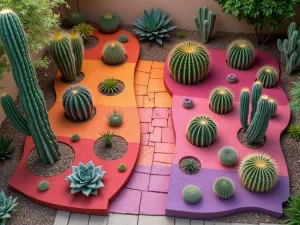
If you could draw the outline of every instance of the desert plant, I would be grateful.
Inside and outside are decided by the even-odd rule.
[[[300,82],[298,81],[293,83],[294,85],[294,86],[290,92],[290,94],[292,98],[292,100],[291,100],[289,105],[290,105],[291,110],[297,114],[298,115],[300,115]]]
[[[257,74],[257,80],[261,82],[262,86],[265,88],[271,88],[275,86],[277,82],[278,73],[277,72],[272,66],[265,66],[261,68],[260,69]]]
[[[94,31],[94,28],[89,24],[85,23],[81,23],[73,27],[73,31],[78,32],[80,34],[84,41],[86,41],[86,39],[92,36]]]
[[[123,43],[127,43],[128,41],[128,37],[125,35],[120,35],[118,39],[119,41],[119,42]]]
[[[248,119],[249,109],[250,97],[250,93],[248,88],[244,88],[241,90],[240,97],[240,103],[239,107],[240,119],[241,124],[243,128],[243,131],[246,132],[248,127]]]
[[[74,142],[74,143],[79,141],[80,139],[80,135],[78,134],[73,134],[71,138],[71,141]]]
[[[227,166],[232,166],[236,164],[238,160],[238,154],[236,150],[233,147],[229,146],[225,146],[218,152],[218,156],[219,160],[220,161],[222,165]]]
[[[213,185],[213,189],[216,196],[223,199],[227,199],[231,197],[234,193],[235,189],[233,182],[230,178],[226,177],[220,177],[216,179]]]
[[[56,138],[50,126],[49,120],[44,99],[36,78],[36,75],[29,56],[25,34],[20,21],[16,14],[10,10],[2,10],[0,13],[0,36],[8,57],[12,63],[13,71],[13,76],[19,90],[20,99],[21,105],[26,115],[26,119],[22,120],[26,123],[36,147],[36,150],[41,161],[45,164],[52,164],[59,159],[60,154],[58,150],[58,146]],[[3,107],[7,116],[10,112],[9,107]],[[14,119],[21,118],[21,114],[19,117],[9,117]],[[17,122],[13,122],[14,125]]]
[[[71,42],[71,44],[73,52],[75,58],[75,62],[76,74],[78,77],[80,73],[82,68],[84,55],[84,49],[82,37],[81,38],[80,33],[76,32],[71,32],[69,36],[70,36]]]
[[[11,216],[16,210],[17,204],[18,206],[17,199],[18,198],[14,198],[13,200],[12,196],[11,196],[7,198],[4,192],[2,190],[0,193],[0,225],[5,225],[8,218],[11,218]]]
[[[287,203],[287,207],[284,210],[284,214],[287,219],[286,219],[284,223],[288,225],[298,225],[300,220],[300,213],[299,215],[300,209],[300,195],[299,193],[295,195],[293,195],[291,196]]]
[[[50,186],[50,184],[47,180],[44,180],[40,181],[38,185],[38,189],[40,192],[44,192],[48,190]]]
[[[237,78],[235,74],[228,74],[226,78],[227,82],[231,84],[233,84],[237,82]]]
[[[195,185],[188,185],[183,189],[182,194],[182,196],[184,201],[190,204],[194,204],[198,203],[201,199],[202,196],[201,193],[200,189]]]
[[[91,194],[92,195],[97,195],[98,193],[98,189],[103,188],[104,188],[104,185],[101,180],[102,180],[106,173],[107,172],[102,170],[102,166],[95,167],[94,163],[91,161],[85,165],[83,163],[79,163],[79,166],[72,166],[72,174],[68,176],[65,180],[70,183],[71,190],[71,194],[75,194],[81,192],[87,197]]]
[[[113,33],[117,31],[119,27],[119,17],[112,13],[106,13],[102,15],[99,20],[99,28],[101,32],[106,33]]]
[[[94,109],[92,96],[89,90],[85,87],[81,85],[74,85],[76,86],[72,86],[65,90],[65,91],[62,98],[63,106],[65,110],[66,116],[69,119],[79,122],[85,121],[91,118]]]
[[[11,140],[10,138],[6,136],[0,135],[0,160],[1,160],[5,161],[3,160],[11,159],[13,157],[13,153],[15,149],[14,147],[11,147],[12,142],[12,138]]]
[[[239,173],[239,178],[242,185],[247,189],[252,192],[263,193],[272,190],[276,184],[278,179],[278,175],[277,168],[275,161],[272,159],[270,155],[263,153],[254,153],[250,154],[243,159],[240,165],[238,175]]]
[[[72,13],[66,17],[66,22],[68,26],[69,27],[71,28],[77,25],[82,23],[86,23],[87,21],[85,17],[82,13],[77,12],[73,12],[75,13]]]
[[[233,104],[233,95],[230,90],[224,87],[217,87],[219,88],[215,88],[211,93],[209,98],[210,103],[210,107],[213,112],[219,114],[224,114],[228,113],[232,110]]]
[[[113,112],[110,112],[108,116],[109,124],[112,127],[117,127],[121,126],[121,125],[123,121],[123,115],[122,113],[115,110],[111,111]]]
[[[104,93],[111,94],[117,93],[117,92],[121,90],[121,87],[118,80],[112,77],[110,78],[108,78],[103,81],[100,85],[100,91]]]
[[[122,44],[118,42],[112,42],[105,45],[103,51],[103,62],[108,65],[119,65],[125,62],[126,61],[126,57],[125,50]]]
[[[154,10],[153,7],[150,13],[148,13],[145,9],[144,12],[144,19],[138,18],[137,16],[136,20],[137,21],[132,23],[137,27],[133,30],[135,34],[140,36],[140,40],[144,40],[155,41],[161,45],[163,44],[163,39],[171,36],[167,33],[177,28],[177,26],[169,26],[169,24],[172,19],[172,17],[167,17],[167,16],[166,12],[161,13],[160,9]]]
[[[214,121],[209,118],[210,117],[204,116],[198,116],[191,120],[191,121],[188,126],[187,134],[187,138],[190,143],[198,147],[206,147],[210,145],[215,141],[217,133],[217,127]]]
[[[300,125],[296,124],[293,124],[289,126],[288,131],[290,137],[298,142],[300,141]]]
[[[274,99],[270,98],[269,99],[269,105],[271,113],[271,117],[275,116],[276,114],[277,108],[277,106],[278,108],[277,103]]]
[[[127,168],[126,164],[123,164],[123,163],[119,165],[118,168],[119,172],[124,172],[128,169]]]
[[[205,47],[200,44],[196,42],[188,41],[189,42],[184,42],[177,45],[173,48],[170,54],[169,65],[170,70],[170,74],[173,80],[181,84],[193,85],[198,83],[205,78],[208,74],[210,62],[210,58],[208,53]]]
[[[101,133],[101,138],[103,138],[105,143],[105,147],[107,148],[111,148],[112,146],[112,140],[114,136],[114,132],[112,132],[109,130],[106,131]]]
[[[185,97],[182,104],[185,109],[190,109],[194,107],[194,103],[192,98],[190,97]]]
[[[207,7],[205,5],[204,7],[200,7],[198,10],[198,17],[195,16],[194,19],[198,30],[201,34],[202,38],[202,42],[205,44],[208,43],[209,36],[213,33],[216,17],[216,13],[215,13],[212,11],[208,11]]]
[[[251,117],[250,116],[251,122],[256,112],[257,108],[258,102],[262,94],[262,85],[260,81],[257,81],[253,84],[252,89],[252,93],[251,102],[252,106]]]
[[[230,44],[228,48],[227,53],[227,62],[230,67],[234,69],[241,70],[247,70],[251,68],[253,64],[255,55],[254,53],[254,49],[252,45],[249,41],[245,40],[237,40]]]
[[[185,171],[191,174],[193,174],[197,171],[198,171],[200,166],[198,161],[196,159],[192,158],[185,158],[181,160],[180,165],[181,163],[181,169],[182,167],[183,171]]]
[[[175,35],[180,39],[184,39],[185,37],[185,33],[183,32],[179,32]]]
[[[50,45],[50,53],[61,74],[62,78],[63,81],[70,82],[75,81],[77,74],[76,67],[75,58],[72,47],[70,38],[68,35],[61,32],[57,32],[52,35],[52,37]]]

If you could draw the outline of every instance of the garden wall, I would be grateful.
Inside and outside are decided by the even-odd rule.
[[[201,6],[206,6],[217,13],[216,29],[214,30],[221,31],[251,33],[255,32],[245,21],[240,22],[234,17],[224,14],[216,1],[210,0],[95,0],[77,0],[79,5],[79,10],[84,13],[87,18],[91,21],[96,22],[101,14],[105,12],[115,12],[120,18],[122,24],[132,24],[136,16],[143,17],[143,11],[144,9],[148,10],[152,8],[160,8],[166,11],[169,15],[173,17],[173,24],[177,24],[179,28],[191,30],[196,30],[196,28],[193,17],[197,14],[197,9]],[[288,25],[290,21],[285,21],[277,32],[285,34]],[[69,4],[74,11],[77,9],[76,0],[67,0]],[[298,15],[292,21],[300,21],[300,8],[298,8]]]

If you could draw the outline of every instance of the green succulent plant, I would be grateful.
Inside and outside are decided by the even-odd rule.
[[[4,192],[2,190],[0,193],[0,225],[5,225],[7,219],[11,218],[12,214],[16,211],[16,206],[18,205],[17,200],[17,198],[14,198],[13,200],[12,196],[11,196],[7,198]]]
[[[200,188],[195,185],[188,185],[183,189],[182,194],[182,196],[184,201],[190,204],[194,204],[198,203],[201,199],[202,195],[201,194]]]
[[[101,32],[106,33],[113,33],[117,31],[119,27],[119,17],[112,13],[106,13],[102,15],[101,16],[99,20],[99,28]]]
[[[121,126],[121,125],[123,121],[123,115],[122,113],[115,110],[114,110],[111,112],[110,113],[108,117],[109,123],[111,127],[117,127]]]
[[[66,20],[68,27],[73,27],[77,25],[82,23],[86,23],[87,21],[85,17],[82,13],[74,12],[76,13],[72,13],[68,16],[67,16]]]
[[[185,33],[183,32],[179,32],[175,35],[180,39],[184,39],[185,37]]]
[[[213,189],[216,196],[223,199],[227,199],[231,197],[234,193],[234,189],[235,189],[233,182],[230,178],[224,177],[220,177],[216,179],[213,185]]]
[[[9,137],[1,135],[0,138],[0,160],[4,160],[11,159],[13,157],[14,147],[11,147],[12,141],[13,140],[9,138]]]
[[[73,29],[74,31],[79,33],[84,40],[88,39],[87,38],[92,36],[94,31],[94,28],[89,24],[85,23],[81,23],[73,27]]]
[[[119,172],[124,172],[128,169],[127,168],[126,164],[122,164],[124,163],[120,164],[118,168]]]
[[[300,141],[300,125],[298,124],[293,124],[289,126],[288,131],[290,137],[298,142]]]
[[[105,45],[103,51],[103,62],[108,65],[119,65],[125,62],[127,57],[126,58],[125,50],[122,44],[118,42],[114,41],[115,42],[111,42]]]
[[[48,181],[44,180],[43,180],[41,181],[40,181],[38,185],[38,189],[40,192],[44,192],[48,190],[50,186],[50,183]]]
[[[150,13],[148,13],[145,9],[144,12],[144,19],[138,18],[137,16],[136,20],[137,21],[132,23],[137,27],[133,30],[135,34],[140,36],[140,40],[144,40],[155,41],[161,45],[163,44],[163,39],[171,36],[167,33],[177,28],[177,26],[169,26],[169,24],[172,19],[172,17],[167,17],[167,16],[166,12],[161,13],[160,9],[154,10],[153,7]]]
[[[229,66],[235,69],[240,70],[247,70],[251,68],[253,64],[255,56],[254,49],[252,45],[249,41],[245,40],[237,40],[232,43],[229,47],[227,51],[227,62]]]
[[[287,206],[284,210],[284,214],[287,219],[286,220],[284,223],[288,225],[299,225],[300,221],[300,193],[297,194],[292,196],[291,196],[288,202],[287,201]]]
[[[85,165],[82,163],[79,164],[79,166],[73,166],[72,169],[72,174],[68,176],[65,180],[70,183],[71,190],[71,194],[75,194],[81,192],[87,197],[91,194],[92,195],[97,195],[98,193],[98,189],[103,188],[104,188],[104,183],[100,180],[102,180],[106,173],[107,172],[102,170],[102,166],[95,167],[93,162],[91,161]]]
[[[232,166],[237,163],[238,159],[238,155],[236,150],[232,147],[228,146],[224,146],[218,153],[218,155],[219,161],[220,161],[222,165],[227,166]]]
[[[71,141],[74,142],[78,142],[80,139],[80,135],[78,134],[73,134],[71,138]]]
[[[121,87],[118,80],[112,77],[110,78],[108,78],[103,81],[100,85],[100,91],[107,94],[112,94],[116,93],[121,90]]]
[[[119,42],[123,43],[127,43],[128,41],[128,37],[125,35],[120,35],[118,39],[119,41]]]
[[[233,105],[233,95],[230,90],[224,87],[217,87],[219,88],[215,88],[210,95],[210,107],[212,111],[218,114],[225,114],[229,113],[232,109]]]
[[[275,86],[277,82],[278,73],[277,72],[272,66],[265,66],[261,68],[260,68],[257,74],[257,80],[261,82],[262,86],[265,88],[271,88]]]
[[[192,158],[185,158],[183,159],[182,159],[180,163],[182,167],[182,169],[190,174],[194,174],[195,172],[199,170],[200,166],[198,161],[196,159]]]
[[[112,132],[109,130],[106,131],[101,133],[101,138],[103,138],[106,146],[106,148],[111,148],[112,146],[112,140],[114,136],[114,132]]]

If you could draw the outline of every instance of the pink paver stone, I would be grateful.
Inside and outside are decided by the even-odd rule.
[[[144,134],[148,134],[149,130],[149,124],[147,123],[140,123],[141,133]]]
[[[171,164],[173,161],[173,154],[157,153],[155,153],[154,156],[154,161],[157,162],[166,163]]]
[[[172,127],[166,127],[168,128],[163,128],[162,133],[162,142],[167,143],[175,143],[175,138],[174,134],[173,129]]]
[[[141,197],[142,192],[140,191],[124,188],[120,194],[117,197],[110,205],[109,212],[115,213],[130,214],[139,214],[139,209],[140,205]]]
[[[151,169],[152,167],[151,166],[137,165],[136,164],[135,171],[136,172],[145,173],[150,174],[151,173]]]
[[[149,124],[149,125],[149,133],[153,133],[154,131],[154,127],[150,125],[152,124]]]
[[[155,165],[152,166],[151,170],[151,174],[156,175],[170,175],[171,173],[171,167],[172,169],[171,165],[166,164],[164,163],[154,163],[158,165]],[[160,164],[159,166],[158,164]]]
[[[143,192],[142,195],[141,203],[140,208],[140,214],[153,215],[165,215],[165,211],[167,198],[167,194],[162,193],[150,192]]]
[[[149,139],[149,134],[141,134],[141,145],[145,145],[144,146],[148,145]]]
[[[150,175],[142,173],[134,172],[134,175],[133,173],[132,177],[126,187],[132,189],[137,190],[141,190],[143,191],[148,190],[149,182]]]
[[[155,119],[167,119],[169,114],[169,110],[170,111],[168,108],[155,108],[153,111],[153,112],[152,118]]]
[[[155,152],[158,153],[174,153],[175,149],[175,145],[170,143],[157,143],[155,146]]]
[[[140,122],[150,123],[152,120],[152,111],[154,111],[150,108],[139,108],[138,110],[139,114]]]
[[[172,120],[171,114],[170,116],[169,114],[168,123],[168,127],[173,127]]]
[[[160,192],[167,193],[168,191],[169,184],[170,178],[170,176],[152,175],[150,176],[149,191]]]
[[[154,132],[150,134],[150,141],[153,142],[161,142],[162,138],[162,128],[156,127],[154,128]]]
[[[148,145],[149,146],[155,147],[156,145],[156,143],[154,142],[149,142]]]
[[[167,127],[168,125],[167,119],[153,119],[151,125],[154,127]]]

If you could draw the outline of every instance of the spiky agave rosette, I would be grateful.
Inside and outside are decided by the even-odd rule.
[[[12,196],[11,196],[7,198],[2,190],[0,193],[0,225],[5,225],[6,223],[6,219],[7,219],[11,218],[11,214],[15,212],[16,211],[16,207],[18,204],[17,202],[16,204],[17,198],[14,198],[13,200]]]

